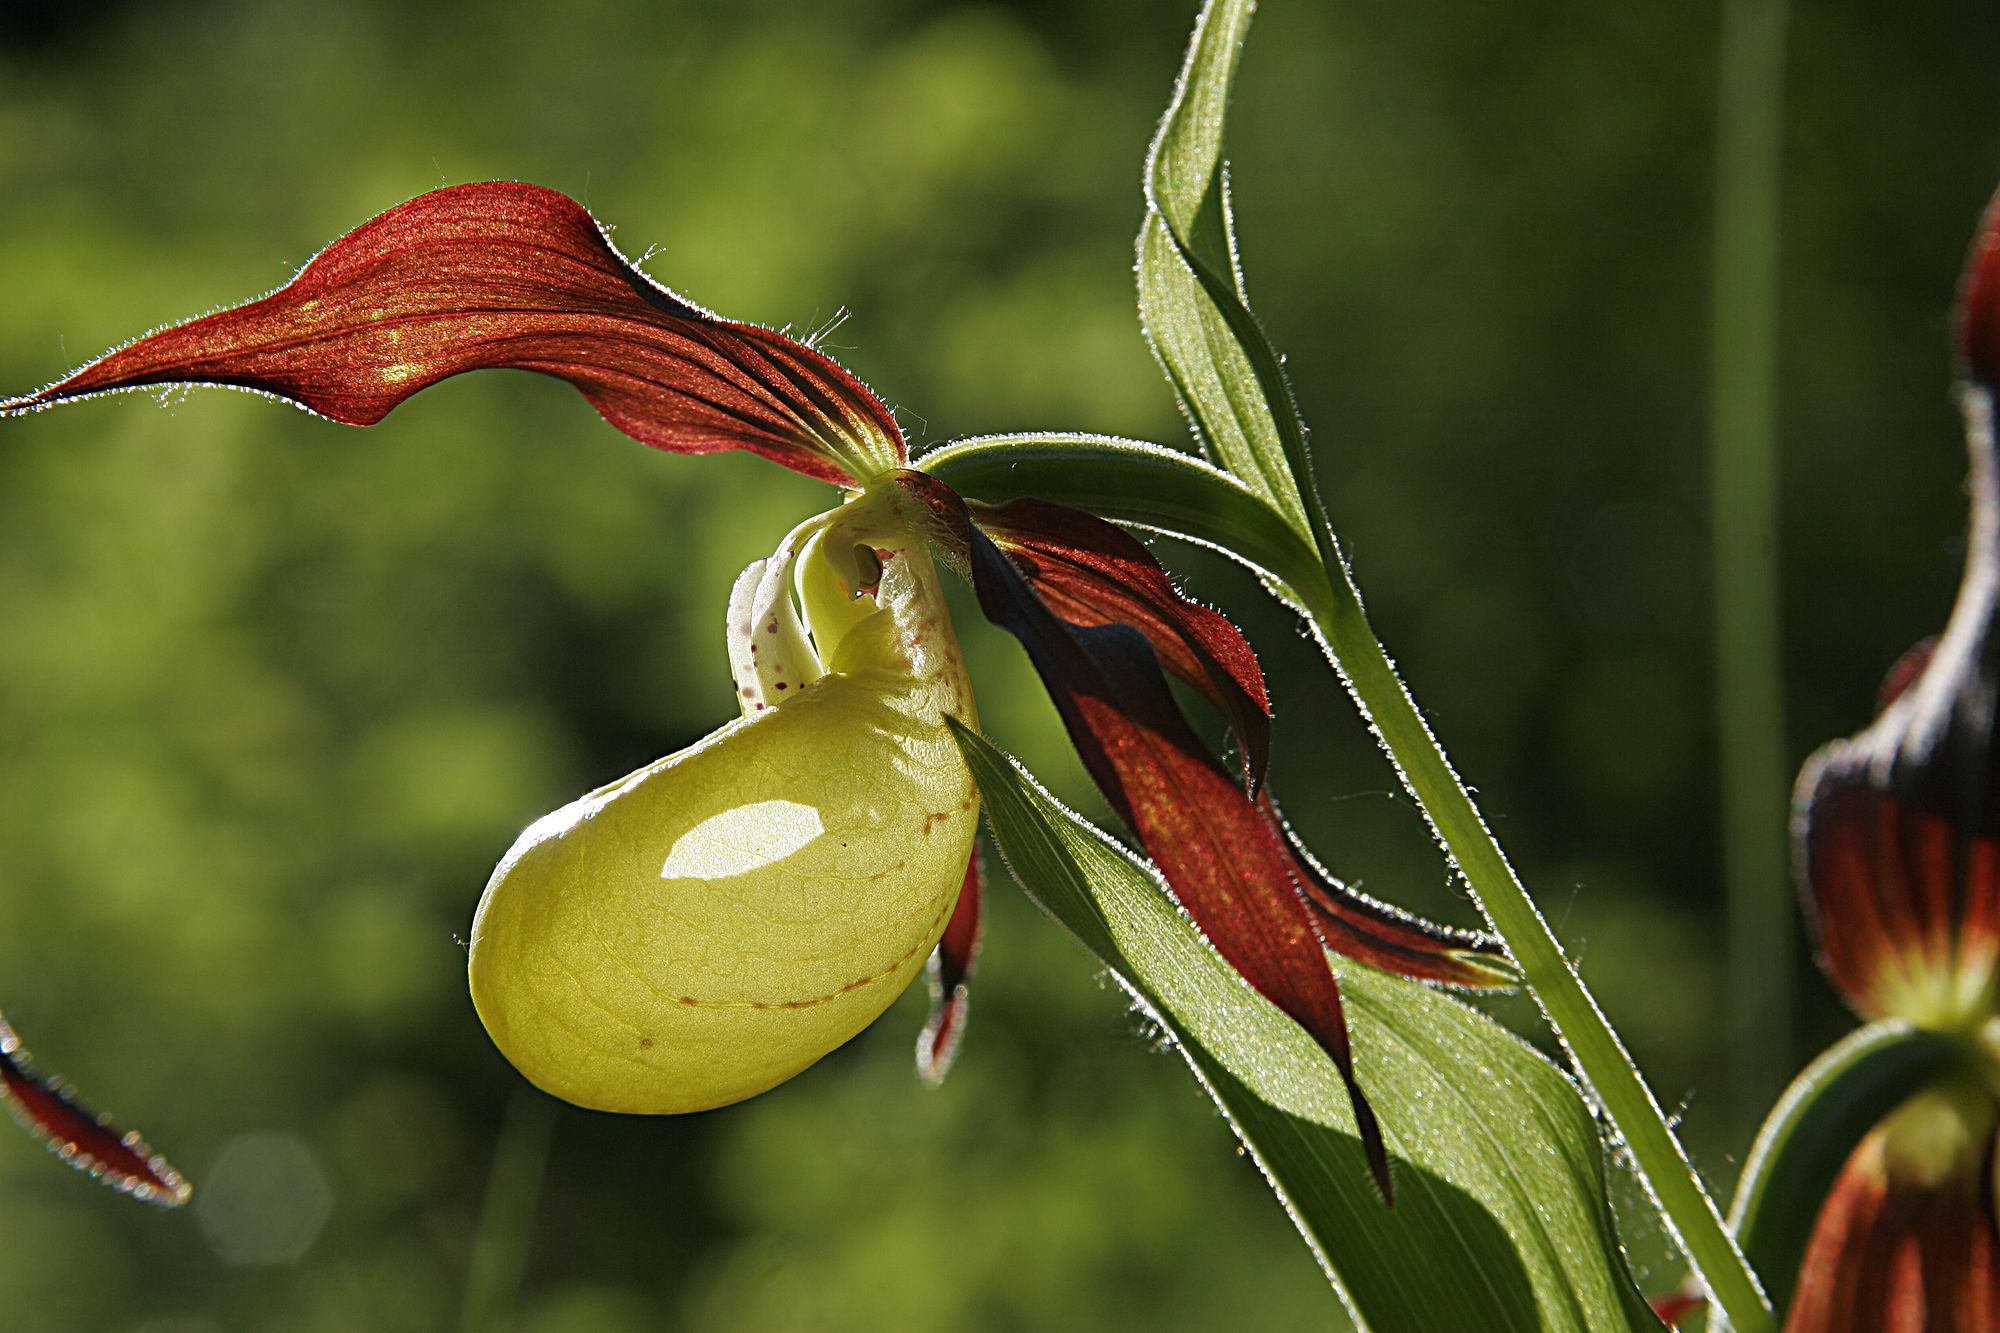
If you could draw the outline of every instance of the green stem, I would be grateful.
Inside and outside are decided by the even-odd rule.
[[[1964,1037],[1918,1029],[1900,1020],[1883,1020],[1855,1032],[1824,1053],[1796,1078],[1765,1122],[1741,1174],[1729,1218],[1732,1231],[1781,1308],[1789,1299],[1819,1212],[1848,1157],[1864,1136],[1914,1093],[1978,1071],[1978,1056]]]
[[[1768,1333],[1775,1328],[1768,1303],[1638,1071],[1498,846],[1369,625],[1358,590],[1337,555],[1330,566],[1340,577],[1304,592],[1308,612],[1337,670],[1427,815],[1455,868],[1463,877],[1493,928],[1500,933],[1549,1021],[1611,1121],[1652,1196],[1713,1297],[1738,1333]]]
[[[522,1266],[532,1237],[558,1106],[552,1099],[523,1086],[508,1103],[497,1140],[480,1220],[475,1234],[460,1322],[461,1333],[488,1333],[509,1327],[520,1286]]]
[[[1715,680],[1727,916],[1731,1089],[1739,1120],[1753,1124],[1777,1092],[1792,1052],[1795,923],[1789,885],[1786,799],[1789,786],[1784,735],[1777,524],[1779,467],[1776,434],[1776,338],[1782,120],[1786,11],[1784,0],[1724,0],[1718,90],[1711,346],[1711,521]]]

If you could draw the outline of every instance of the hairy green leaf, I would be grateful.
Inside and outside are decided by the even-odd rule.
[[[1593,1330],[1659,1328],[1624,1267],[1605,1193],[1603,1149],[1594,1122],[1571,1081],[1516,1037],[1451,997],[1355,964],[1340,967],[1358,1069],[1380,1114],[1395,1167],[1397,1203],[1385,1209],[1370,1182],[1352,1112],[1330,1061],[1307,1034],[1254,992],[1201,937],[1147,868],[1046,794],[1014,761],[973,732],[953,724],[1008,862],[1029,893],[1110,968],[1140,1006],[1173,1040],[1264,1172],[1361,1328],[1384,1331],[1494,1329]]]
[[[1140,316],[1146,336],[1208,455],[1270,502],[1299,534],[1310,537],[1311,528],[1302,488],[1312,485],[1305,436],[1280,360],[1249,309],[1238,262],[1221,143],[1231,83],[1253,8],[1249,0],[1211,0],[1200,17],[1173,98],[1149,152],[1146,173],[1147,212],[1137,243]]]

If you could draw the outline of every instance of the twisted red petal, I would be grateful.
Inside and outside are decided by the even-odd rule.
[[[1253,754],[1259,772],[1268,746],[1268,707],[1263,678],[1248,643],[1224,616],[1183,598],[1146,547],[1121,529],[1085,512],[1041,500],[1021,500],[998,506],[964,503],[943,484],[920,474],[905,474],[905,483],[928,507],[953,558],[963,563],[970,553],[964,528],[967,515],[1003,549],[1045,608],[1073,627],[1124,624],[1141,632],[1162,665],[1207,694],[1227,717],[1243,719],[1237,730],[1247,760]],[[1325,870],[1284,823],[1268,793],[1260,793],[1253,812],[1230,803],[1235,819],[1260,821],[1278,832],[1291,851],[1291,875],[1314,914],[1326,945],[1335,952],[1414,979],[1471,987],[1511,986],[1519,980],[1498,939],[1433,923],[1357,892]]]
[[[961,891],[946,929],[928,961],[927,972],[932,1007],[928,1021],[919,1038],[917,1052],[919,1078],[934,1087],[942,1082],[954,1061],[963,1036],[968,1001],[967,986],[977,966],[983,926],[982,913],[983,872],[976,844],[969,859]]]
[[[0,1096],[18,1121],[68,1164],[145,1202],[174,1207],[185,1204],[193,1192],[189,1183],[134,1132],[123,1132],[85,1106],[63,1083],[36,1073],[13,1030],[0,1015]]]
[[[541,372],[571,382],[616,428],[648,445],[683,454],[743,448],[816,478],[843,484],[901,464],[907,453],[892,414],[866,386],[822,354],[774,330],[721,319],[661,287],[618,254],[585,208],[553,190],[518,182],[486,182],[439,189],[391,209],[326,247],[287,285],[259,300],[155,332],[107,354],[38,392],[0,403],[2,415],[105,392],[174,383],[230,385],[275,394],[341,423],[371,425],[416,391],[467,370],[503,367]]]
[[[1166,669],[1209,697],[1237,736],[1247,783],[1260,784],[1270,753],[1270,708],[1264,679],[1250,645],[1226,617],[1181,595],[1151,552],[1134,537],[1103,519],[1070,507],[1036,499],[1023,499],[996,506],[973,505],[974,521],[1003,548],[1046,605],[1064,620],[1077,625],[1127,624],[1143,633]]]
[[[941,522],[950,548],[967,553],[976,594],[987,617],[1020,639],[1065,723],[1068,734],[1092,777],[1159,869],[1178,901],[1221,954],[1250,984],[1306,1030],[1330,1056],[1351,1097],[1361,1142],[1385,1200],[1393,1194],[1387,1154],[1378,1123],[1357,1080],[1339,990],[1315,916],[1300,893],[1288,843],[1194,733],[1173,699],[1154,652],[1141,632],[1124,624],[1075,625],[1056,617],[1005,553],[971,523],[962,501],[945,486],[921,474],[908,473],[904,482]]]
[[[1498,938],[1438,924],[1361,893],[1328,872],[1284,821],[1268,791],[1259,797],[1263,815],[1283,831],[1293,853],[1293,862],[1304,897],[1315,913],[1327,946],[1335,952],[1412,979],[1463,987],[1484,988],[1513,986],[1521,980]]]

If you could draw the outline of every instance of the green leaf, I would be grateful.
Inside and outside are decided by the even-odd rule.
[[[1446,995],[1352,963],[1339,968],[1358,1069],[1382,1120],[1396,1169],[1397,1204],[1385,1209],[1370,1183],[1350,1108],[1330,1061],[1307,1034],[1254,992],[1208,945],[1147,868],[1046,794],[1013,760],[969,730],[953,724],[1007,861],[1032,896],[1108,966],[1143,1009],[1167,1032],[1258,1163],[1361,1328],[1385,1331],[1495,1329],[1598,1330],[1659,1328],[1626,1271],[1606,1198],[1602,1143],[1575,1086],[1537,1053],[1495,1023]]]
[[[1231,84],[1253,7],[1249,0],[1210,0],[1197,24],[1172,102],[1153,141],[1146,169],[1147,214],[1138,237],[1138,283],[1141,326],[1207,454],[1271,503],[1297,533],[1312,541],[1312,528],[1301,486],[1310,494],[1311,474],[1305,434],[1278,356],[1249,309],[1237,258],[1221,140]]]
[[[1914,1093],[1949,1081],[1978,1063],[1961,1038],[1927,1031],[1894,1019],[1870,1024],[1828,1049],[1792,1082],[1762,1127],[1739,1181],[1729,1224],[1781,1316],[1786,1306],[1821,1206],[1849,1155],[1865,1135]]]
[[[1267,499],[1221,469],[1190,455],[1145,442],[1082,434],[1043,433],[972,438],[940,446],[914,464],[966,497],[994,503],[1027,497],[1055,500],[1107,518],[1213,547],[1248,565],[1278,585],[1279,594],[1296,603],[1291,587],[1314,588],[1325,582],[1317,554]]]

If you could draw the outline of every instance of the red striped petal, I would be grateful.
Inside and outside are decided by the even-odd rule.
[[[108,353],[38,392],[0,403],[0,416],[110,391],[176,383],[231,385],[274,394],[347,425],[372,425],[414,392],[463,371],[502,367],[536,371],[569,381],[618,429],[648,445],[683,454],[743,448],[816,478],[843,484],[898,466],[907,454],[893,416],[872,392],[826,356],[774,330],[721,319],[658,285],[618,254],[585,208],[553,190],[515,182],[485,182],[439,189],[391,209],[326,247],[288,284],[260,300],[161,330]]]
[[[1499,940],[1490,935],[1440,925],[1359,892],[1327,871],[1286,823],[1267,791],[1259,798],[1264,816],[1283,831],[1293,853],[1293,864],[1305,899],[1315,913],[1327,946],[1335,952],[1412,979],[1470,988],[1509,987],[1521,980]]]
[[[123,1132],[84,1105],[61,1081],[37,1074],[13,1029],[0,1017],[0,1096],[16,1119],[64,1162],[142,1201],[176,1208],[191,1198],[192,1186],[135,1132]]]
[[[1361,1142],[1385,1200],[1393,1195],[1387,1153],[1377,1121],[1357,1080],[1337,981],[1328,963],[1325,941],[1296,881],[1289,844],[1192,730],[1176,704],[1145,635],[1125,624],[1075,625],[1056,617],[1005,553],[971,523],[962,500],[935,479],[909,472],[902,480],[939,521],[950,550],[968,555],[974,588],[987,618],[1019,638],[1058,709],[1073,744],[1096,783],[1159,869],[1176,898],[1220,953],[1253,987],[1304,1028],[1329,1055],[1351,1098]]]
[[[1865,1137],[1850,1156],[1821,1210],[1799,1271],[1785,1325],[1786,1333],[1987,1333],[2000,1328],[2000,1262],[1991,1200],[1985,1185],[1991,1165],[1991,1148],[1973,1152],[1957,1169],[1925,1181],[1897,1162],[1894,1119]]]
[[[1974,833],[1949,815],[1921,808],[1871,779],[1865,750],[1837,748],[1808,769],[1802,783],[1801,860],[1807,907],[1824,970],[1850,1005],[1866,1017],[1893,1016],[1950,1027],[1987,1003],[2000,943],[2000,845],[1991,837]]]
[[[933,1087],[942,1083],[956,1057],[963,1036],[968,1000],[967,986],[976,969],[983,930],[982,910],[983,874],[979,851],[975,844],[967,866],[961,891],[946,929],[928,961],[927,971],[932,1011],[917,1043],[918,1076]]]
[[[1081,510],[1037,499],[1023,499],[996,506],[971,505],[974,521],[1008,553],[1045,604],[1065,621],[1078,625],[1126,624],[1144,634],[1165,668],[1209,697],[1237,736],[1246,779],[1253,787],[1262,780],[1270,751],[1270,707],[1264,679],[1250,645],[1227,618],[1182,596],[1149,550],[1123,529]]]

